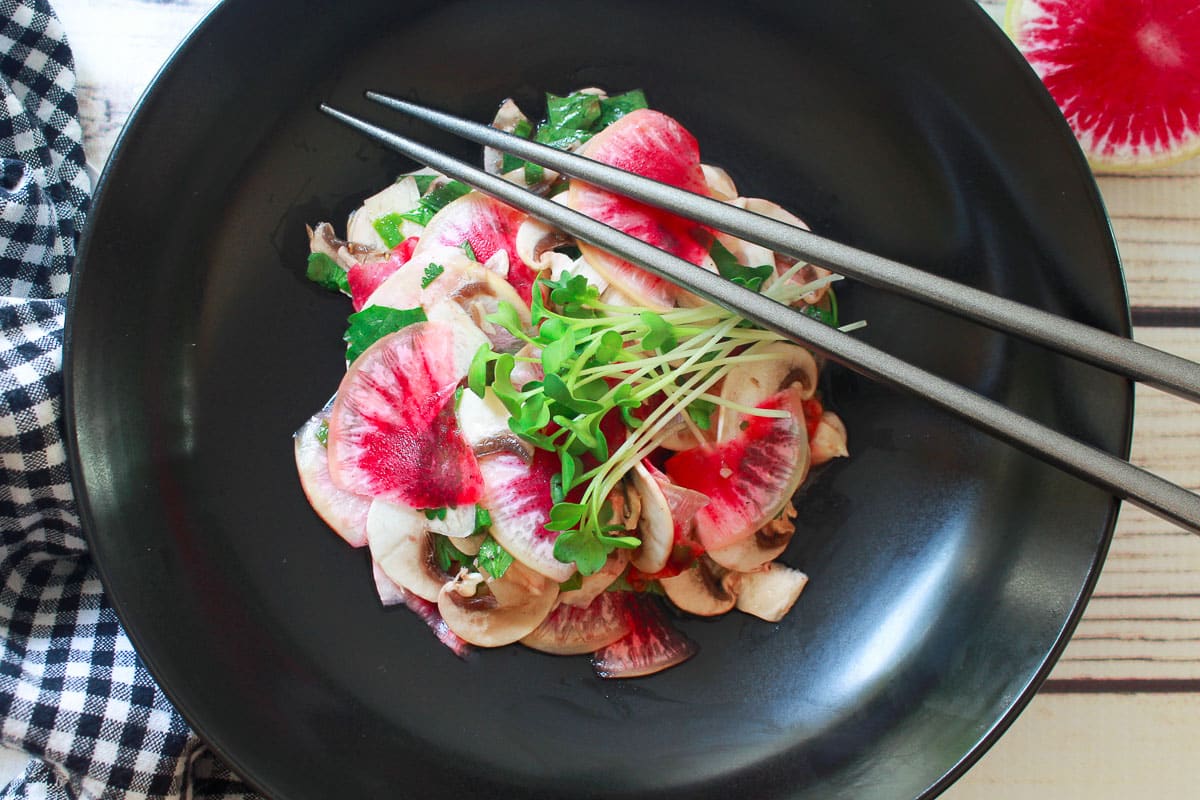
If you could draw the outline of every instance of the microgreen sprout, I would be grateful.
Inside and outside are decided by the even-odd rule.
[[[532,334],[524,328],[517,310],[503,301],[488,319],[530,346],[517,355],[494,352],[488,344],[478,350],[468,370],[468,388],[480,397],[490,387],[510,415],[510,430],[533,445],[559,455],[561,469],[551,482],[552,505],[546,529],[560,531],[553,554],[563,563],[575,563],[583,576],[597,572],[615,548],[636,548],[640,543],[615,517],[609,497],[632,468],[682,428],[700,437],[720,406],[742,413],[781,418],[789,413],[782,409],[745,408],[708,391],[736,364],[779,357],[771,354],[746,354],[741,351],[755,342],[783,340],[779,335],[752,326],[731,311],[712,305],[663,311],[606,304],[585,277],[566,273],[555,279],[540,278],[532,291]],[[787,304],[833,281],[836,275],[804,285],[791,281],[799,265],[761,289],[770,298]],[[540,365],[544,377],[515,388],[510,377],[517,362]],[[543,302],[543,289],[551,302]]]

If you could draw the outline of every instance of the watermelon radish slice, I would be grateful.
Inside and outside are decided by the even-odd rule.
[[[323,410],[309,419],[294,435],[295,458],[301,485],[313,509],[324,522],[353,547],[362,547],[367,543],[366,524],[367,514],[371,504],[371,499],[347,492],[336,486],[330,476],[326,446],[318,438],[318,432],[328,420],[332,402]]]
[[[511,453],[503,452],[487,456],[479,460],[479,468],[482,479],[482,504],[489,512],[492,519],[491,534],[503,547],[525,566],[558,583],[564,582],[576,572],[576,565],[560,562],[553,554],[554,544],[559,534],[545,529],[552,503],[549,480],[561,469],[557,455],[538,448],[529,462]]]
[[[628,635],[631,630],[630,616],[625,609],[631,595],[626,592],[602,592],[587,606],[582,608],[562,603],[531,633],[521,640],[522,644],[539,651],[557,655],[573,655],[593,652],[607,646]]]
[[[1137,169],[1182,160],[1200,151],[1200,17],[1194,0],[1009,0],[1005,27],[1048,89],[1076,135],[1089,161],[1098,168]]]
[[[630,595],[627,602],[627,616],[631,629],[629,634],[610,645],[595,652],[592,658],[592,667],[600,678],[631,678],[649,675],[679,664],[691,657],[697,650],[696,644],[672,626],[658,601],[645,595]]]
[[[519,259],[516,244],[517,232],[527,215],[488,196],[475,192],[471,192],[445,205],[431,220],[420,237],[421,241],[413,255],[414,260],[422,258],[441,264],[438,253],[451,249],[461,249],[464,242],[469,243],[475,262],[486,263],[502,250],[506,253],[509,267],[506,278],[528,306],[531,302],[533,281],[536,276],[534,270]]]
[[[419,241],[419,237],[410,237],[399,244],[385,260],[354,264],[347,272],[347,278],[351,293],[353,308],[358,311],[365,307],[368,299],[383,282],[395,273],[409,261]]]
[[[625,115],[588,141],[579,151],[581,155],[699,194],[708,195],[708,187],[699,159],[699,147],[694,137],[675,120],[657,111],[641,109]],[[573,209],[697,265],[707,260],[713,231],[694,222],[578,181],[571,181],[567,204]],[[588,262],[607,280],[624,294],[642,305],[661,310],[674,306],[681,291],[668,282],[608,253],[581,242],[580,248]]]
[[[400,503],[416,509],[431,509],[475,503],[481,496],[483,485],[476,459],[459,432],[454,412],[454,392],[484,338],[474,328],[431,321],[413,324],[374,343],[352,363],[342,381],[330,417],[327,445],[331,478],[336,486],[353,493]]]
[[[450,630],[435,604],[417,597],[389,579],[378,564],[373,564],[373,575],[381,602],[385,607],[400,604],[404,605],[424,621],[434,633],[440,642],[461,658],[465,658],[472,650],[471,645]]]
[[[717,446],[699,447],[678,453],[665,462],[665,470],[673,482],[708,496],[710,502],[695,514],[695,534],[707,551],[720,549],[750,537],[782,511],[806,474],[809,459],[807,434],[803,413],[803,391],[796,383],[758,404],[759,409],[786,409],[790,416],[783,418],[743,415],[741,434]]]

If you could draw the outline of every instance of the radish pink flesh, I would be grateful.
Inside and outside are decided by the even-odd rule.
[[[600,678],[629,678],[649,675],[679,664],[691,657],[698,649],[692,641],[673,627],[657,601],[644,595],[631,595],[628,601],[627,611],[631,629],[629,634],[595,653],[592,658],[593,669]]]
[[[626,115],[595,136],[579,151],[582,155],[692,192],[707,195],[708,189],[700,163],[698,145],[694,137],[675,120],[657,111],[642,109]],[[707,257],[713,231],[694,222],[578,181],[571,181],[568,204],[574,209],[694,264],[699,264]],[[659,308],[672,306],[678,291],[673,285],[627,262],[582,243],[581,248],[594,267],[633,299]]]
[[[561,603],[533,632],[521,640],[523,644],[539,651],[560,655],[590,653],[611,644],[627,635],[632,628],[626,606],[630,596],[628,592],[602,592],[587,606],[582,608]]]
[[[317,439],[317,433],[323,422],[328,421],[328,410],[316,414],[295,433],[295,458],[302,487],[313,509],[327,525],[353,547],[362,547],[367,543],[366,530],[366,517],[371,503],[371,499],[342,490],[335,485],[330,475],[326,446]]]
[[[484,457],[479,463],[483,486],[482,503],[492,517],[491,533],[496,540],[517,559],[531,569],[557,582],[566,581],[576,570],[574,564],[561,563],[553,555],[554,544],[559,534],[545,529],[551,506],[550,479],[561,469],[557,456],[545,450],[536,449],[531,464],[511,453],[498,453]]]
[[[1119,165],[1145,164],[1168,159],[1200,148],[1200,93],[1196,89],[1200,76],[1200,17],[1194,0],[1090,0],[1084,3],[1065,0],[1024,0],[1013,24],[1016,42],[1048,88],[1090,158],[1100,163]]]
[[[478,192],[472,192],[451,202],[437,213],[423,231],[417,255],[436,248],[460,248],[464,242],[469,243],[476,262],[485,263],[500,250],[507,252],[509,267],[507,279],[528,306],[531,301],[532,286],[535,276],[533,269],[522,262],[517,253],[516,238],[519,227],[527,218],[526,214]]]
[[[354,264],[347,272],[347,278],[351,292],[353,308],[357,311],[362,309],[371,295],[384,281],[407,263],[419,241],[419,236],[406,239],[394,249],[385,261]]]
[[[458,506],[477,502],[483,489],[477,460],[459,432],[454,412],[454,391],[468,366],[455,347],[456,329],[447,323],[430,321],[411,325],[376,342],[353,362],[341,383],[331,416],[328,443],[330,473],[336,485],[354,493],[401,503],[417,509]]]
[[[745,427],[737,437],[718,445],[679,452],[663,465],[673,482],[708,496],[709,502],[695,514],[695,533],[707,550],[718,549],[751,536],[779,512],[795,491],[807,465],[807,432],[803,422],[801,389],[795,384],[758,404],[762,409],[785,409],[791,413],[784,418],[747,415],[743,418]]]

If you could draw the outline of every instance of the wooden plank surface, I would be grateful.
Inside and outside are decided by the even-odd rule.
[[[1123,509],[1115,540],[1094,597],[1076,633],[1044,689],[992,753],[946,794],[955,800],[990,800],[994,798],[1114,798],[1149,794],[1173,797],[1192,796],[1199,770],[1190,764],[1190,744],[1200,740],[1200,538],[1177,531],[1138,509]],[[1193,359],[1200,359],[1200,159],[1146,174],[1097,176],[1124,261],[1136,327],[1135,338]],[[90,160],[99,167],[140,93],[180,39],[212,4],[211,0],[53,0],[71,38],[79,67],[81,108]],[[1194,407],[1146,388],[1137,390],[1133,461],[1192,488],[1200,487],[1200,416]],[[996,19],[1002,17],[1003,3],[986,0],[980,5]]]

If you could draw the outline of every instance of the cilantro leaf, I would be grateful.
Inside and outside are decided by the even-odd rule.
[[[335,260],[324,253],[318,252],[313,252],[308,256],[306,272],[307,279],[329,290],[341,292],[348,295],[351,293],[346,272]]]
[[[329,423],[328,419],[323,419],[315,432],[315,437],[323,446],[327,445],[329,430]]]
[[[832,287],[827,287],[825,298],[821,303],[810,305],[805,305],[801,308],[801,312],[831,327],[839,327],[839,316],[837,299]]]
[[[352,362],[380,338],[414,323],[426,321],[427,317],[420,307],[409,309],[396,309],[384,306],[370,306],[348,317],[348,327],[343,337],[348,345],[347,360]]]
[[[597,126],[597,130],[605,128],[613,122],[634,110],[644,109],[648,106],[643,90],[635,89],[614,97],[605,98],[600,101],[601,111]]]
[[[766,280],[774,273],[774,265],[764,265],[753,267],[747,267],[739,263],[737,259],[719,240],[714,238],[710,252],[721,276],[754,291],[758,291]]]
[[[429,174],[418,174],[413,176],[420,195],[424,195],[429,192],[431,186],[441,176]]]
[[[444,272],[444,267],[438,264],[430,263],[425,267],[421,283],[422,289],[426,288],[438,277]]]
[[[514,557],[489,534],[483,541],[476,557],[478,565],[485,570],[494,578],[502,578],[513,562]]]
[[[474,561],[474,557],[459,551],[451,538],[440,534],[436,534],[431,537],[433,541],[434,556],[440,569],[446,573],[453,573],[455,563],[470,569]]]
[[[447,508],[442,507],[440,508],[435,508],[423,509],[423,512],[427,520],[446,520]]]

